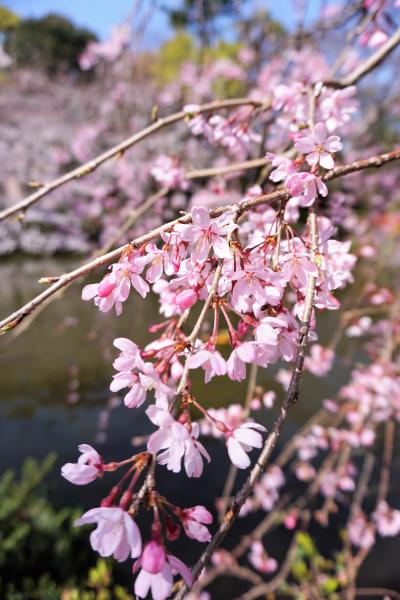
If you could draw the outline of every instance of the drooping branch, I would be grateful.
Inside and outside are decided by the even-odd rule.
[[[184,110],[159,119],[145,128],[91,160],[68,172],[41,187],[35,192],[0,212],[0,222],[12,215],[26,210],[48,194],[73,180],[79,179],[93,172],[101,165],[111,159],[120,156],[127,150],[158,131],[168,126],[183,120],[188,116],[188,112]],[[263,102],[248,98],[240,98],[236,99],[218,100],[200,106],[196,108],[196,114],[206,113],[225,108],[229,109],[240,106],[247,105],[259,108],[263,107]]]
[[[288,389],[270,433],[267,437],[258,459],[241,489],[236,496],[230,508],[226,514],[216,533],[204,551],[193,569],[193,582],[195,582],[215,551],[219,546],[231,528],[239,513],[241,508],[253,490],[254,486],[261,476],[267,465],[279,438],[290,408],[298,399],[305,354],[313,308],[316,280],[316,276],[310,275],[307,284],[302,322],[294,367]],[[311,206],[309,217],[309,224],[312,259],[316,263],[318,247],[318,239],[317,218],[315,210]],[[188,585],[184,584],[175,596],[173,600],[182,600],[189,589]]]
[[[118,259],[128,245],[124,245],[94,259],[74,270],[57,277],[46,278],[42,283],[52,283],[49,287],[30,301],[0,322],[0,334],[5,333],[15,327],[51,296],[72,282],[88,274],[97,268]],[[375,156],[333,169],[323,177],[324,181],[330,181],[352,173],[372,168],[378,168],[390,162],[400,159],[400,148],[390,152]],[[291,196],[282,188],[272,192],[234,204],[226,205],[210,210],[210,217],[216,217],[228,211],[232,211],[241,214],[258,206],[278,201],[286,202]],[[190,212],[186,215],[164,224],[131,241],[131,245],[136,247],[154,240],[163,232],[171,231],[177,223],[190,223],[192,218]]]
[[[0,211],[0,222],[14,214],[24,211],[48,194],[73,180],[78,179],[94,171],[103,163],[122,154],[128,149],[160,130],[184,119],[189,115],[183,110],[159,119],[153,123],[91,160],[68,172],[40,187],[40,189],[9,207]],[[400,43],[400,27],[381,47],[348,76],[339,80],[328,80],[323,82],[327,87],[342,88],[353,85],[381,64],[386,58]],[[236,99],[218,100],[196,107],[196,114],[205,113],[226,108],[228,109],[246,105],[261,109],[269,106],[269,102],[264,102],[251,98],[234,98]],[[214,174],[212,169],[205,169],[206,177]],[[254,159],[258,162],[263,159]],[[229,168],[224,172],[230,172]]]

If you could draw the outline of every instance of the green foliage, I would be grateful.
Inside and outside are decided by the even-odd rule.
[[[14,13],[6,7],[0,5],[0,32],[6,32],[11,30],[15,28],[19,23],[19,16]]]
[[[337,554],[334,560],[329,560],[320,554],[316,545],[312,538],[308,532],[298,531],[295,535],[296,546],[294,559],[291,565],[291,574],[295,581],[300,584],[305,584],[312,583],[313,587],[318,586],[318,597],[334,600],[338,597],[336,593],[340,590],[345,581],[342,576],[343,572],[343,559],[344,555]],[[289,582],[283,585],[288,591],[293,588]],[[294,589],[298,589],[296,585]]]
[[[78,69],[78,58],[90,40],[96,39],[93,33],[86,29],[76,27],[70,20],[55,14],[50,14],[42,18],[21,20],[17,27],[7,35],[6,48],[18,67],[33,66],[44,70],[49,73]]]
[[[241,46],[238,42],[228,42],[221,40],[212,47],[200,49],[191,35],[182,30],[178,30],[172,38],[161,46],[159,50],[153,56],[150,69],[153,76],[159,84],[164,85],[170,83],[176,78],[185,62],[190,61],[199,66],[206,66],[216,60],[223,58],[236,59],[239,50]],[[243,86],[242,82],[234,81],[221,77],[214,84],[214,88],[213,92],[216,97],[234,97],[243,93]]]
[[[43,493],[43,479],[55,463],[55,455],[50,455],[41,464],[30,458],[25,461],[18,480],[14,471],[6,471],[0,479],[0,598],[7,600],[122,600],[133,599],[121,586],[113,586],[111,564],[101,558],[94,567],[95,555],[91,550],[87,538],[87,532],[73,526],[74,521],[82,512],[72,508],[55,509]]]
[[[151,70],[156,80],[162,84],[170,83],[179,72],[182,65],[186,60],[196,61],[198,58],[198,52],[193,39],[190,35],[182,30],[177,30],[175,36],[161,46],[152,63]]]
[[[231,16],[236,15],[238,8],[238,4],[236,0],[202,0],[202,3],[197,0],[182,0],[180,8],[166,9],[169,15],[170,21],[173,27],[180,28],[185,27],[192,28],[201,39],[204,46],[208,46],[211,38],[214,32],[214,23],[216,19],[222,16]],[[242,0],[241,5],[245,4],[247,0]]]

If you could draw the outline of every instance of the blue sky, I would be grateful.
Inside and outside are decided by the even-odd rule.
[[[8,7],[23,17],[40,17],[51,11],[66,16],[79,25],[88,27],[96,33],[100,39],[105,39],[112,27],[121,22],[130,15],[135,4],[134,0],[3,0],[2,4]],[[146,31],[145,45],[151,47],[157,46],[171,35],[168,19],[164,12],[159,8],[160,4],[170,7],[179,6],[179,0],[143,0],[145,11],[152,11],[152,16]],[[250,5],[253,9],[267,7],[275,17],[284,22],[287,27],[292,23],[293,11],[293,2],[289,0],[250,0]],[[314,16],[322,0],[309,0],[308,16]]]
[[[78,25],[88,27],[97,34],[99,38],[104,39],[108,34],[113,26],[121,22],[130,15],[134,4],[134,0],[6,0],[1,3],[23,17],[39,17],[51,12],[61,14],[71,19]],[[159,9],[154,11],[147,34],[150,41],[156,33],[159,41],[167,38],[170,34],[167,17],[164,12]],[[152,10],[153,0],[145,0],[145,10]],[[166,0],[163,4],[173,6],[177,2]]]

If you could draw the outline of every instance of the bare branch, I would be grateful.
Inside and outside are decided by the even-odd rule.
[[[400,43],[400,27],[382,46],[349,75],[339,80],[324,81],[324,85],[336,88],[344,88],[353,85],[359,81],[382,63],[386,58]]]

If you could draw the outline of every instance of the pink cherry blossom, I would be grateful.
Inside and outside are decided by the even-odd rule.
[[[319,377],[326,375],[331,369],[335,358],[335,354],[332,350],[328,348],[324,348],[318,344],[312,344],[310,351],[310,356],[307,356],[304,361],[304,365],[306,369],[315,375]]]
[[[350,121],[351,117],[358,109],[358,103],[354,98],[356,91],[356,86],[350,86],[340,90],[328,90],[324,87],[323,99],[322,97],[320,108],[322,116],[328,130],[329,131],[333,131],[339,127]]]
[[[128,250],[122,258],[120,262],[116,263],[111,266],[111,273],[107,274],[99,284],[90,284],[84,287],[82,291],[82,300],[89,300],[94,299],[94,302],[101,312],[107,312],[115,306],[116,314],[120,315],[122,311],[122,303],[126,301],[129,296],[131,286],[144,298],[150,289],[147,283],[140,275],[144,267],[150,258]]]
[[[213,518],[210,512],[201,505],[190,508],[184,509],[180,515],[181,520],[187,536],[192,539],[202,542],[207,542],[211,540],[211,534],[205,525],[209,525],[213,522]]]
[[[185,177],[185,172],[179,165],[177,159],[173,157],[162,155],[156,159],[152,168],[151,173],[158,183],[169,189],[179,188],[185,191],[188,187],[188,182]]]
[[[254,363],[261,367],[265,367],[270,364],[276,362],[278,358],[278,337],[276,332],[269,324],[261,322],[255,331],[255,340],[242,343],[235,348],[227,362],[227,373],[230,378],[235,381],[242,381],[246,376],[246,372],[245,363]]]
[[[113,345],[120,350],[120,355],[115,360],[113,364],[114,368],[118,371],[130,371],[136,368],[142,369],[144,364],[142,359],[139,347],[132,341],[126,338],[117,338],[113,340]]]
[[[260,541],[256,541],[252,543],[248,557],[249,561],[256,570],[262,573],[269,574],[274,572],[278,569],[278,564],[276,560],[268,555]]]
[[[159,248],[154,244],[149,244],[144,248],[148,254],[151,261],[150,266],[146,273],[146,279],[149,283],[153,283],[159,279],[163,274],[164,271],[167,275],[173,275],[175,270],[169,255],[167,251]]]
[[[189,587],[192,581],[192,576],[190,571],[183,562],[171,554],[167,554],[164,548],[156,540],[152,540],[145,545],[142,556],[134,563],[133,572],[140,570],[135,582],[134,590],[136,595],[140,598],[147,598],[150,590],[152,595],[153,600],[164,600],[170,596],[172,589],[174,575],[178,574],[182,576]]]
[[[242,313],[253,312],[257,317],[260,313],[262,308],[266,303],[275,306],[279,304],[283,293],[282,283],[283,283],[281,275],[274,272],[261,263],[261,261],[257,261],[252,264],[246,264],[243,269],[238,269],[232,274],[230,278],[234,283],[231,298],[232,306]]]
[[[192,214],[193,223],[188,225],[176,225],[175,228],[181,235],[183,240],[189,242],[193,243],[191,260],[194,262],[204,262],[208,256],[211,246],[217,258],[231,258],[232,256],[230,248],[226,238],[228,234],[235,230],[238,226],[232,220],[233,216],[231,213],[227,213],[215,219],[210,219],[209,212],[205,207],[193,207]]]
[[[282,273],[285,278],[294,288],[301,289],[306,288],[310,276],[318,277],[318,268],[316,264],[312,263],[306,255],[299,255],[295,253],[292,255],[289,254],[284,257],[284,261],[282,269]]]
[[[146,391],[141,384],[139,374],[130,372],[120,372],[113,376],[113,380],[110,385],[110,390],[114,392],[118,392],[122,389],[129,388],[128,392],[124,397],[124,404],[129,408],[138,408],[146,401]]]
[[[90,534],[91,547],[103,557],[112,556],[119,562],[125,561],[128,557],[135,558],[139,556],[141,552],[142,546],[140,531],[132,517],[125,511],[118,507],[98,507],[90,510],[84,513],[75,523],[75,525],[84,525],[93,523],[97,523],[97,528]]]
[[[266,154],[267,159],[272,160],[272,166],[276,168],[270,173],[269,178],[271,181],[276,182],[282,181],[287,179],[288,177],[296,172],[296,168],[292,160],[284,156],[275,155],[271,153]]]
[[[226,362],[218,351],[204,348],[189,356],[186,363],[188,369],[195,369],[201,366],[205,372],[205,383],[208,383],[216,375],[221,376],[226,374]]]
[[[241,404],[232,404],[225,408],[221,408],[217,409],[213,408],[208,409],[208,413],[212,419],[206,418],[202,419],[199,423],[201,430],[201,434],[205,436],[212,436],[218,439],[224,438],[224,433],[215,425],[215,421],[220,421],[226,425],[229,429],[233,429],[239,426],[243,422],[246,417],[245,412]]]
[[[271,511],[279,498],[280,492],[280,488],[285,484],[285,477],[281,469],[277,465],[273,465],[268,468],[254,488],[254,496],[258,503],[257,506],[261,506],[263,510],[267,512]]]
[[[199,427],[197,423],[193,423],[190,430],[187,426],[175,420],[168,410],[152,405],[146,411],[148,418],[160,428],[150,436],[147,446],[150,453],[158,454],[157,461],[168,469],[176,473],[181,471],[181,463],[183,459],[186,472],[189,477],[200,477],[203,469],[203,457],[209,462],[210,458],[204,447],[197,439],[199,435]]]
[[[251,463],[250,459],[247,454],[249,452],[254,448],[262,448],[262,436],[260,432],[265,432],[266,430],[264,426],[253,422],[245,422],[235,429],[230,430],[226,433],[228,453],[231,461],[237,468],[244,469],[249,467]]]
[[[390,507],[385,500],[381,500],[378,505],[372,516],[374,522],[375,522],[379,534],[384,537],[390,537],[398,535],[400,532],[400,511]]]
[[[72,483],[79,485],[84,485],[93,481],[102,474],[103,466],[103,459],[93,447],[87,444],[81,444],[78,448],[81,453],[77,463],[67,463],[62,467],[61,472],[62,476]]]
[[[79,65],[82,70],[89,70],[94,66],[102,59],[111,62],[115,61],[130,41],[132,34],[130,25],[125,23],[113,28],[111,35],[108,39],[101,43],[93,41],[90,41],[85,50],[79,57]]]
[[[319,164],[322,167],[326,169],[332,169],[334,166],[334,162],[332,154],[339,151],[344,147],[338,136],[328,136],[326,127],[323,122],[318,122],[315,126],[310,135],[300,136],[295,140],[295,148],[300,152],[306,154],[306,160],[310,166],[315,167]]]
[[[175,302],[181,310],[185,310],[192,307],[196,303],[198,299],[198,294],[192,289],[183,290],[176,295]]]
[[[360,548],[367,549],[373,546],[375,539],[374,528],[368,521],[364,512],[358,510],[348,524],[348,531],[350,540],[353,545]]]
[[[124,399],[125,405],[130,408],[137,408],[145,402],[148,391],[154,391],[157,404],[164,406],[168,406],[168,400],[175,393],[173,389],[161,381],[160,377],[152,363],[145,363],[141,357],[141,352],[137,345],[127,338],[117,338],[114,342],[114,346],[121,350],[119,357],[114,362],[114,366],[119,372],[113,376],[113,380],[110,386],[110,391],[117,392],[125,388],[130,388]]]
[[[321,178],[311,173],[302,172],[296,173],[288,177],[285,184],[287,190],[292,197],[292,201],[296,201],[300,206],[307,207],[311,206],[314,202],[318,194],[324,197],[328,194],[328,190]]]

